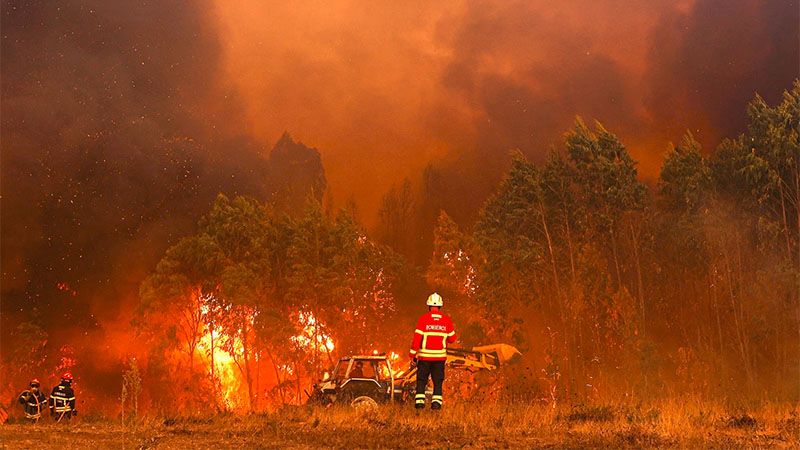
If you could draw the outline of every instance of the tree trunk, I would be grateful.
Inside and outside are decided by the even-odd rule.
[[[266,351],[269,358],[272,364],[276,377],[277,385],[281,400],[282,405],[286,405],[286,402],[279,369],[275,357],[267,347]]]
[[[745,370],[745,374],[748,382],[748,388],[752,382],[752,376],[750,368],[750,364],[745,347],[743,327],[740,321],[736,299],[736,294],[734,286],[734,277],[733,268],[727,251],[723,249],[724,261],[726,265],[726,270],[729,298],[733,315],[739,353]]]
[[[712,293],[712,300],[716,318],[717,327],[719,343],[719,354],[722,355],[724,346],[722,334],[721,320],[720,315],[720,310],[718,304],[717,281],[717,269],[716,264],[712,264],[712,277],[711,281]]]
[[[574,285],[576,277],[576,271],[575,266],[573,245],[571,231],[571,226],[570,226],[568,213],[565,210],[565,227],[570,259],[571,278]]]
[[[751,364],[750,351],[750,341],[745,334],[745,314],[744,312],[745,302],[743,302],[742,286],[746,283],[743,272],[742,252],[741,243],[741,236],[736,235],[736,264],[738,276],[738,281],[737,285],[738,289],[738,308],[739,322],[742,327],[742,336],[743,334],[742,344],[744,348],[745,356],[750,366],[751,374],[751,384],[755,383],[755,378],[756,374]]]
[[[299,368],[297,362],[295,362],[296,384],[297,400],[299,405],[301,403],[302,399],[301,379],[300,374]]]
[[[244,369],[245,380],[247,384],[248,396],[248,402],[249,412],[253,413],[253,383],[250,365],[250,350],[247,339],[248,328],[245,323],[242,330],[242,341]]]
[[[209,335],[210,333],[210,360],[214,400],[218,407],[219,392],[218,387],[218,382],[216,374],[215,353],[216,342],[214,334],[215,334],[215,330],[213,322],[211,321]]]
[[[564,298],[561,288],[554,248],[545,215],[545,210],[543,202],[540,197],[539,204],[540,216],[548,247],[554,283],[556,290],[558,313],[558,320],[562,332],[563,348],[563,354],[562,359],[566,359],[566,369],[567,373],[566,384],[566,395],[569,396],[570,389],[569,387],[572,374],[572,359],[569,354],[571,348],[570,341],[570,334],[568,331],[567,319],[564,317],[565,313],[565,309],[563,305]]]
[[[201,297],[201,289],[192,289],[190,294],[191,296],[189,303],[181,312],[181,319],[183,323],[179,325],[183,330],[185,340],[188,347],[187,354],[189,361],[190,374],[193,374],[194,355],[196,351],[200,338],[200,333],[199,329],[202,321],[202,313],[200,301]]]
[[[576,387],[585,383],[579,383],[575,386],[575,380],[585,376],[585,367],[580,350],[583,344],[581,325],[580,318],[572,318],[571,308],[569,308],[566,312],[569,314],[567,318],[570,344],[568,348],[567,356],[569,362],[570,370],[567,381],[567,400],[571,401],[571,394],[575,391],[581,391]],[[569,211],[564,207],[564,216],[565,232],[568,249],[570,264],[570,280],[569,297],[571,303],[577,301],[577,289],[576,284],[577,280],[573,242]]]
[[[784,190],[782,181],[778,183],[779,189],[781,208],[784,234],[786,245],[787,250],[787,254],[791,260],[792,254],[791,243],[789,227],[788,223]]]
[[[559,309],[561,314],[561,299],[562,295],[555,256],[553,245],[546,219],[545,214],[544,206],[541,199],[539,201],[540,216],[548,247],[554,283],[559,301]]]
[[[323,337],[324,334],[320,328],[319,321],[317,319],[317,325],[315,329],[315,371],[313,375],[313,379],[319,379],[322,371],[322,369],[324,348]],[[322,344],[323,349],[319,348]]]
[[[632,222],[628,225],[630,225],[631,234],[634,252],[634,256],[637,278],[637,288],[641,314],[642,328],[642,337],[646,337],[646,313],[643,289],[643,280],[642,276],[639,238],[635,231],[635,229]]]
[[[617,289],[622,288],[621,273],[618,255],[615,227],[613,224],[610,232],[611,238],[612,252],[615,266],[615,270],[617,282]]]
[[[256,350],[254,353],[255,365],[255,409],[258,410],[259,406],[259,399],[260,397],[259,392],[261,391],[260,386],[261,377],[260,376],[260,369],[261,361],[260,352]]]

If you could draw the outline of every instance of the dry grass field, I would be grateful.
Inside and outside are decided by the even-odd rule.
[[[112,448],[120,449],[249,448],[662,448],[800,448],[800,412],[797,405],[768,405],[747,410],[676,401],[655,406],[583,406],[555,408],[539,405],[523,405],[462,403],[451,405],[437,414],[428,410],[418,413],[406,406],[384,406],[372,411],[358,411],[348,408],[287,407],[273,413],[244,416],[229,415],[206,418],[144,419],[136,425],[124,427],[107,419],[83,418],[68,424],[43,423],[35,425],[11,423],[0,426],[0,446],[5,449],[59,448],[65,449]]]

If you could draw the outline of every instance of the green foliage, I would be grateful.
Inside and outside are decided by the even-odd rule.
[[[687,132],[680,144],[671,147],[666,157],[660,174],[659,185],[659,194],[667,210],[694,212],[701,206],[711,187],[711,170],[701,153],[701,146],[695,139],[691,132]]]
[[[800,82],[795,81],[792,90],[785,92],[781,104],[772,108],[758,95],[748,106],[749,123],[747,132],[736,139],[724,141],[712,159],[712,170],[720,195],[739,206],[741,214],[749,216],[750,227],[756,228],[762,245],[766,246],[781,243],[787,254],[800,266],[800,131]]]
[[[612,229],[624,211],[643,208],[646,192],[644,187],[637,179],[636,163],[616,136],[605,129],[599,122],[595,122],[595,131],[590,130],[579,117],[573,130],[566,136],[566,151],[572,166],[576,184],[579,188],[588,213],[592,216],[590,220],[596,220],[600,226]]]
[[[501,311],[506,309],[510,306],[509,302],[518,302],[529,303],[535,301],[535,281],[545,266],[541,221],[543,195],[540,183],[540,175],[535,166],[518,154],[513,158],[511,168],[507,176],[501,183],[497,191],[484,207],[475,228],[475,239],[487,257],[481,274],[479,284],[483,293],[485,301]],[[530,286],[534,289],[519,289],[523,286]]]
[[[708,161],[701,153],[701,147],[692,134],[688,131],[678,146],[671,145],[663,164],[658,183],[658,202],[659,208],[655,215],[654,236],[655,248],[672,249],[672,251],[662,253],[658,267],[659,273],[665,276],[685,276],[706,273],[709,249],[706,241],[702,208],[709,209],[714,195],[713,190],[714,186],[711,169]]]
[[[318,204],[310,203],[304,216],[297,222],[294,234],[286,256],[286,299],[299,311],[308,311],[333,330],[349,329],[347,333],[334,333],[337,343],[352,351],[371,351],[367,344],[376,333],[380,333],[380,321],[387,320],[395,309],[392,288],[401,261],[387,248],[376,245],[367,238],[366,234],[354,221],[351,215],[343,213],[332,219],[325,216]]]
[[[428,268],[426,277],[429,285],[438,290],[442,290],[466,296],[472,296],[476,289],[476,265],[481,263],[480,249],[476,246],[470,236],[460,230],[458,226],[445,212],[441,210],[434,233],[434,248],[432,257]]]

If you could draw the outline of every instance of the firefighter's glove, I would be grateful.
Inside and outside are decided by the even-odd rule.
[[[413,368],[417,367],[417,359],[415,358],[413,358],[410,363],[409,368],[409,369],[413,369]]]
[[[72,413],[72,415],[76,416],[78,415],[78,411],[77,410],[73,410]]]

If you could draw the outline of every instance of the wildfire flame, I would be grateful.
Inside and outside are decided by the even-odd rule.
[[[207,368],[207,372],[218,389],[217,394],[218,398],[226,409],[233,409],[246,406],[248,402],[246,391],[246,387],[236,358],[240,360],[245,350],[239,337],[229,335],[223,332],[222,328],[213,321],[208,319],[211,315],[211,307],[213,299],[211,296],[202,296],[200,300],[200,315],[205,318],[204,332],[197,345],[197,349]],[[252,325],[253,315],[248,313],[250,325]]]
[[[205,362],[208,368],[208,372],[219,386],[219,395],[226,409],[231,409],[245,405],[247,400],[242,395],[243,384],[240,373],[233,355],[219,348],[222,340],[230,338],[218,330],[210,328],[202,337],[198,345],[201,354],[205,356]],[[236,341],[234,345],[235,351],[239,352],[243,351],[241,342]]]
[[[60,376],[64,372],[68,371],[72,371],[77,364],[77,359],[73,347],[69,345],[62,345],[59,349],[60,356],[58,365],[55,370],[56,376]]]
[[[476,271],[468,254],[461,249],[459,249],[456,253],[446,252],[442,255],[446,265],[455,270],[459,266],[467,265],[466,266],[463,280],[461,280],[462,288],[462,292],[466,294],[475,294],[477,289],[476,278]]]
[[[325,327],[311,312],[300,312],[298,316],[298,321],[302,328],[301,333],[290,338],[295,344],[302,348],[314,350],[321,352],[330,352],[334,350],[335,346],[333,339],[323,331]]]
[[[211,323],[205,325],[205,332],[200,339],[197,348],[209,375],[218,386],[218,397],[226,409],[232,410],[241,409],[248,405],[247,394],[247,386],[237,362],[243,360],[244,346],[238,337],[228,335],[219,327]],[[331,336],[324,332],[325,326],[310,312],[300,312],[297,318],[297,322],[301,330],[299,334],[290,337],[290,342],[307,351],[330,354],[336,347]],[[282,364],[275,362],[281,373],[291,376],[295,375],[295,370],[290,364]],[[206,315],[209,311],[208,302],[203,301],[201,305],[201,314]],[[223,341],[229,343],[225,349],[222,345]]]

